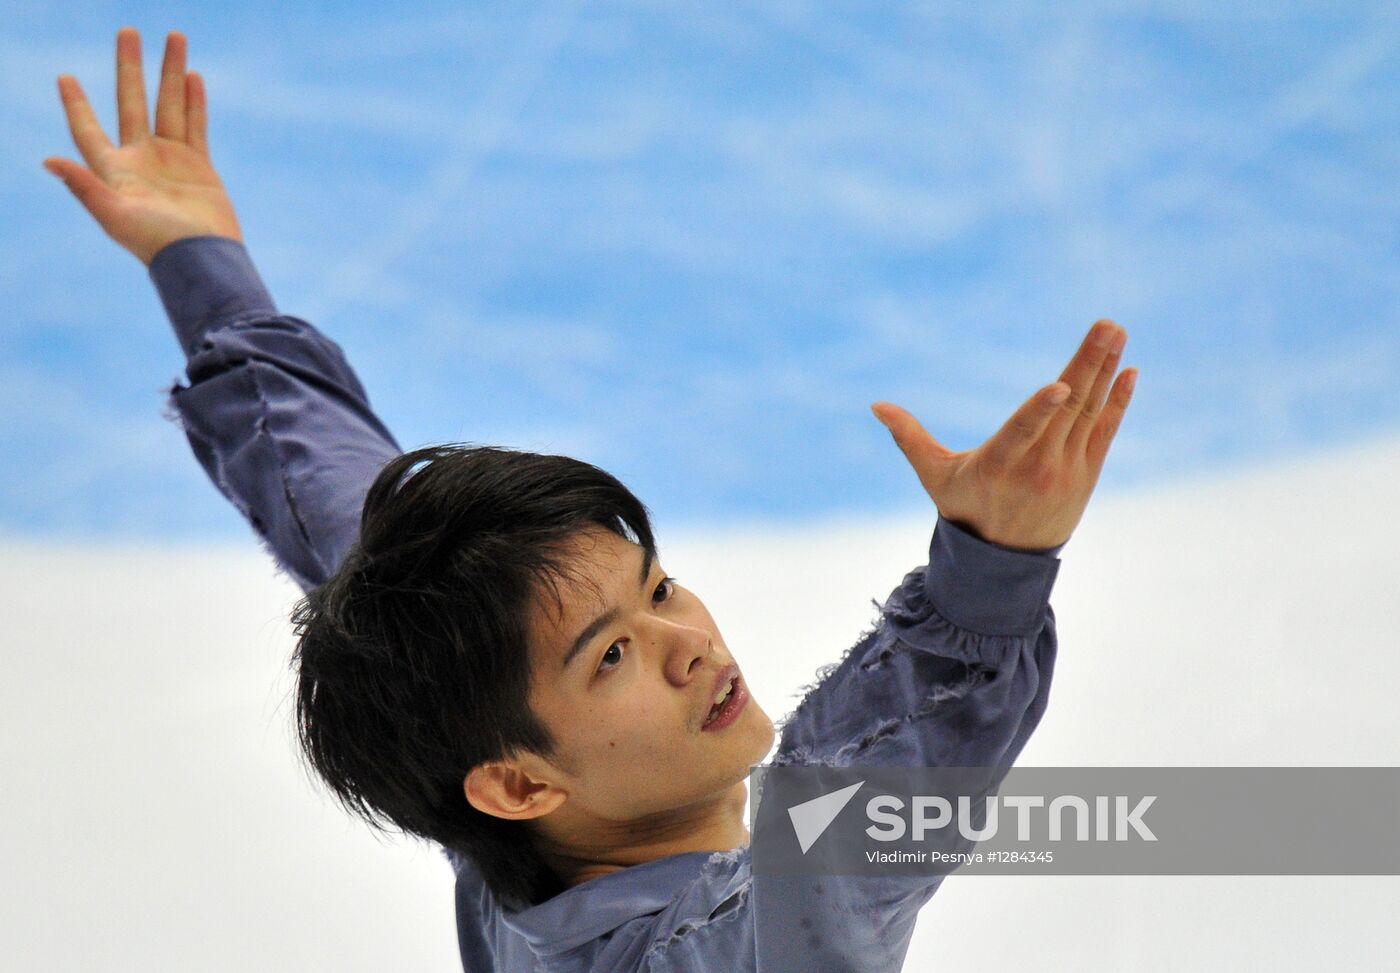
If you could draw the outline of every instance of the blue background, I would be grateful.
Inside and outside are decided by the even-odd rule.
[[[0,90],[7,131],[0,143],[0,534],[41,536],[209,538],[247,534],[239,518],[207,482],[161,405],[183,363],[143,267],[109,240],[40,163],[47,154],[74,157],[54,78],[75,73],[114,137],[114,34],[125,23],[141,29],[151,107],[166,30],[182,29],[210,94],[210,144],[256,262],[283,312],[308,318],[341,343],[402,446],[465,439],[577,455],[622,476],[666,526],[896,511],[929,501],[868,405],[879,398],[906,405],[951,449],[976,447],[1036,388],[1054,379],[1095,317],[1113,317],[1131,333],[1123,364],[1142,369],[1135,399],[1106,466],[1099,492],[1129,489],[1400,432],[1400,188],[1400,12],[1394,4],[1069,3],[1065,4],[637,4],[596,2],[380,5],[0,4]]]

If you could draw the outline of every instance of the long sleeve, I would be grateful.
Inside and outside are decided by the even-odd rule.
[[[1056,636],[1049,596],[1059,569],[1058,547],[1045,552],[1020,551],[989,543],[949,521],[940,518],[933,533],[928,564],[909,572],[883,605],[879,622],[826,674],[783,725],[773,765],[1010,766],[1044,711],[1055,656]]]
[[[303,319],[279,314],[241,243],[224,236],[185,237],[160,250],[148,268],[187,360],[188,386],[176,385],[170,392],[171,415],[182,425],[196,457],[218,489],[243,514],[278,563],[305,591],[326,580],[357,536],[363,500],[379,469],[402,450],[369,406],[367,395],[338,346]]]

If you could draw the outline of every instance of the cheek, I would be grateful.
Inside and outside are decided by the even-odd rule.
[[[585,709],[580,715],[575,739],[588,759],[611,763],[663,756],[674,750],[678,739],[685,732],[676,709],[652,693],[633,692],[619,694],[618,698],[599,702]]]
[[[627,818],[640,808],[651,809],[667,805],[674,782],[671,775],[675,767],[693,765],[695,759],[677,713],[654,700],[646,703],[630,697],[617,707],[596,705],[583,713],[572,750],[577,756],[575,779],[576,793],[584,805],[607,817]],[[669,769],[658,774],[658,767]]]

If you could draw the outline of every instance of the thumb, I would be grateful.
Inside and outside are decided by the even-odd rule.
[[[44,169],[62,180],[77,199],[105,229],[115,213],[118,195],[90,170],[68,159],[60,157],[49,157],[43,161]]]
[[[921,480],[938,479],[936,472],[946,459],[953,454],[933,437],[911,413],[899,406],[886,402],[877,402],[871,405],[872,412],[887,429],[896,443],[919,475]]]

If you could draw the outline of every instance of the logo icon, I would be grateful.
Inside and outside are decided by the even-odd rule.
[[[826,830],[849,801],[865,782],[860,781],[841,789],[790,807],[788,813],[804,856],[809,849]]]

